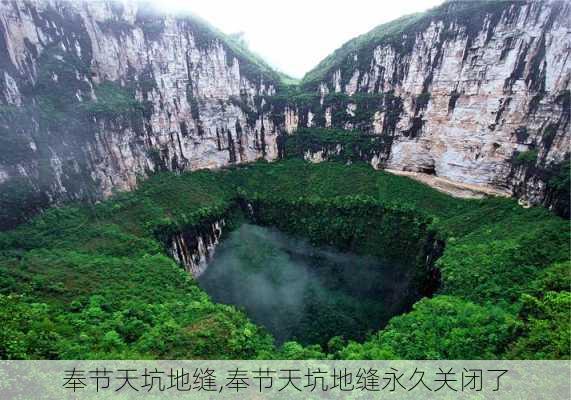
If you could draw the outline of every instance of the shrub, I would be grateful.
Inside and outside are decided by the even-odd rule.
[[[522,165],[531,166],[536,164],[538,157],[539,152],[535,149],[531,149],[517,154],[515,161],[516,166],[517,165]]]

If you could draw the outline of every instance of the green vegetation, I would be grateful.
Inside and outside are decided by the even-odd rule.
[[[42,129],[51,129],[56,131],[60,129],[62,125],[74,127],[78,126],[76,114],[79,102],[89,99],[90,86],[88,82],[78,77],[89,73],[89,63],[72,52],[63,51],[57,42],[43,51],[38,61],[39,68],[37,81],[30,90],[30,94],[34,96],[39,113]]]
[[[93,117],[118,120],[144,114],[149,105],[135,98],[135,82],[126,87],[115,82],[107,81],[97,85],[93,84],[93,91],[96,98],[92,99],[92,86],[87,79],[80,78],[90,74],[88,63],[71,52],[65,52],[55,45],[42,53],[38,81],[30,90],[35,99],[40,122],[41,129],[54,131],[58,133],[84,131],[92,132],[96,128],[90,125]],[[143,87],[148,83],[143,82],[139,85]]]
[[[413,312],[400,316],[394,317],[386,328],[362,344],[353,342],[341,350],[336,357],[345,359],[495,359],[502,353],[513,334],[515,322],[513,317],[500,308],[493,305],[483,306],[452,296],[441,295],[429,300],[425,299],[415,304]]]
[[[0,184],[0,230],[6,230],[12,228],[25,221],[29,216],[34,215],[48,206],[49,200],[46,195],[42,193],[32,186],[29,181],[24,178],[14,178],[4,183]]]
[[[303,157],[306,152],[315,153],[323,150],[325,159],[333,161],[366,161],[371,159],[376,155],[382,155],[387,149],[390,144],[387,144],[387,138],[383,136],[363,134],[357,131],[351,132],[342,130],[330,129],[298,129],[295,134],[287,138],[285,146],[285,153],[286,157]]]
[[[0,186],[0,218],[10,230],[0,234],[0,358],[290,358],[398,358],[421,359],[456,358],[570,358],[569,223],[542,208],[523,209],[510,199],[457,200],[406,178],[375,171],[362,161],[387,152],[403,103],[392,93],[364,94],[329,93],[321,98],[314,89],[339,68],[344,80],[370,65],[373,47],[389,43],[399,55],[409,51],[416,34],[436,20],[465,27],[469,41],[475,29],[482,29],[484,16],[493,15],[488,29],[511,2],[482,1],[466,2],[451,1],[426,13],[403,17],[348,42],[306,75],[301,84],[269,67],[238,38],[226,36],[195,16],[185,18],[201,51],[219,42],[228,49],[228,62],[238,58],[242,73],[254,82],[274,83],[280,89],[277,96],[255,99],[260,108],[264,98],[273,118],[282,118],[284,107],[296,107],[303,120],[311,110],[316,125],[325,126],[327,108],[331,111],[331,126],[353,130],[302,129],[285,141],[284,150],[287,160],[272,164],[261,162],[236,168],[179,174],[157,173],[131,193],[123,193],[97,205],[73,204],[48,211],[24,225],[15,226],[48,204],[41,184],[50,183],[47,149],[65,142],[71,148],[82,148],[76,132],[94,133],[98,122],[121,121],[139,125],[134,130],[142,133],[142,121],[149,105],[135,97],[134,81],[124,86],[112,81],[92,86],[89,47],[80,56],[56,43],[41,52],[36,82],[22,91],[31,98],[26,107],[0,106],[0,144],[3,164],[14,164],[33,157],[30,145],[35,133],[47,142],[37,148],[39,188],[24,180],[12,180]],[[217,304],[166,254],[172,235],[183,232],[193,235],[223,217],[234,227],[237,206],[251,205],[257,224],[272,226],[316,244],[414,265],[427,296],[406,313],[392,318],[385,328],[360,342],[334,337],[326,344],[306,345],[291,341],[277,347],[271,335],[234,307]],[[569,214],[569,158],[563,162],[536,169],[547,177],[549,203],[561,214]],[[166,25],[154,14],[136,16],[147,40],[159,40]],[[513,163],[533,170],[540,153],[535,149],[517,154]],[[315,166],[298,159],[307,152],[324,151],[329,162]],[[366,135],[376,111],[385,112],[381,136]],[[127,34],[128,28],[122,21],[106,21],[101,29]],[[199,120],[199,104],[189,84],[187,94],[194,118]],[[414,100],[417,112],[428,104],[431,94],[425,90]],[[545,126],[543,144],[550,144],[559,128],[552,124]],[[251,106],[238,97],[229,101],[255,119]],[[440,279],[437,293],[427,287],[422,274]],[[151,78],[136,84],[143,93],[156,83]],[[569,105],[569,90],[556,99],[563,108]],[[159,150],[148,153],[158,166],[162,162]],[[459,93],[452,93],[448,110],[453,109]],[[440,36],[444,40],[452,33],[445,29]],[[22,132],[13,129],[16,120]]]
[[[422,14],[418,13],[399,18],[386,24],[381,25],[366,34],[357,37],[349,41],[323,60],[313,69],[304,76],[301,83],[305,86],[310,86],[322,81],[326,78],[326,75],[336,68],[340,68],[343,62],[345,62],[351,55],[365,47],[369,47],[374,44],[380,44],[382,40],[385,40],[393,35],[401,34],[405,30],[411,27],[420,20]]]
[[[218,43],[225,47],[229,54],[226,62],[231,63],[234,58],[239,59],[241,72],[255,83],[259,83],[263,80],[266,83],[270,82],[277,86],[297,83],[297,80],[277,71],[267,64],[261,57],[250,50],[241,35],[225,34],[197,15],[179,10],[174,16],[183,27],[192,33],[195,45],[201,50],[205,50]],[[164,10],[160,10],[155,4],[149,1],[143,0],[141,5],[137,10],[135,26],[123,16],[122,5],[117,6],[116,17],[97,22],[100,28],[107,32],[113,33],[119,37],[130,33],[137,27],[142,29],[144,35],[147,41],[161,41],[166,28]]]
[[[531,149],[533,150],[528,150],[517,154],[516,158],[515,159],[515,164],[518,165],[528,165],[533,166],[537,162],[538,156],[539,153],[537,149]]]
[[[214,42],[218,42],[224,45],[229,51],[230,55],[237,58],[240,63],[240,69],[242,73],[254,82],[258,82],[262,79],[273,83],[277,85],[286,85],[298,82],[297,80],[277,71],[263,60],[260,56],[249,49],[243,39],[234,35],[229,35],[225,34],[197,15],[191,14],[183,15],[179,14],[178,16],[181,20],[190,22],[189,27],[195,36],[197,46],[204,49],[210,47]],[[231,57],[226,61],[231,62]]]
[[[0,153],[0,163],[7,165],[13,165],[23,160],[28,159],[33,152],[30,146],[30,132],[34,132],[34,122],[29,117],[28,110],[20,107],[0,104],[0,149],[3,149]]]
[[[557,214],[567,218],[569,218],[571,209],[571,192],[571,161],[569,155],[565,159],[549,168],[549,178],[547,186],[548,190],[547,199],[547,204],[552,207]]]
[[[107,81],[95,87],[95,93],[97,100],[86,102],[80,105],[80,109],[88,115],[98,117],[112,118],[116,119],[125,116],[129,117],[136,115],[141,115],[146,109],[144,104],[135,98],[134,90],[121,86],[113,82]]]
[[[5,327],[0,338],[1,358],[254,358],[280,358],[329,357],[478,358],[517,357],[568,358],[568,285],[569,273],[569,224],[541,208],[523,209],[509,199],[461,200],[450,197],[411,180],[377,171],[360,162],[349,166],[335,162],[312,165],[297,159],[271,164],[261,163],[218,171],[200,171],[182,174],[159,174],[147,180],[136,192],[124,193],[94,207],[70,206],[49,210],[31,222],[0,235],[0,319]],[[360,253],[387,256],[419,254],[430,232],[447,245],[437,264],[441,273],[441,287],[435,297],[422,300],[409,313],[393,318],[386,328],[361,343],[333,344],[324,348],[288,343],[277,349],[270,336],[233,307],[213,303],[188,275],[166,255],[164,244],[173,233],[192,228],[229,214],[237,198],[253,203],[260,221],[317,243],[330,244]]]
[[[571,299],[569,291],[571,284],[571,261],[556,263],[541,272],[539,276],[532,284],[532,292],[522,296],[522,307],[519,313],[519,318],[525,322],[518,334],[519,338],[508,354],[509,358],[521,359],[568,358],[571,345],[571,337],[569,333],[569,326],[571,322],[571,316],[569,312],[571,305]]]
[[[492,26],[498,21],[502,11],[510,7],[516,1],[476,0],[474,1],[448,1],[441,5],[421,13],[411,14],[379,26],[368,32],[349,41],[323,60],[312,70],[303,77],[301,84],[305,89],[315,89],[319,83],[328,79],[336,70],[340,69],[343,82],[351,77],[356,67],[362,71],[369,67],[374,48],[380,45],[391,45],[398,54],[411,50],[415,40],[416,34],[426,29],[430,23],[443,21],[447,26],[441,37],[444,39],[453,33],[448,31],[449,23],[464,26],[469,36],[484,26],[484,20],[492,14]]]
[[[416,110],[425,109],[432,95],[428,92],[423,92],[417,96],[415,100],[415,104]]]
[[[386,140],[395,132],[396,126],[402,112],[402,100],[392,92],[380,93],[356,93],[350,96],[344,93],[331,93],[321,96],[315,92],[305,92],[299,87],[289,87],[285,90],[281,91],[276,95],[264,97],[265,103],[276,124],[284,124],[283,115],[286,107],[297,110],[300,126],[308,126],[308,113],[312,112],[313,118],[312,123],[316,126],[326,126],[327,117],[325,113],[329,113],[331,126],[337,130],[344,129],[353,131],[372,132],[376,129],[373,125],[375,113],[379,112],[384,114],[381,128]]]

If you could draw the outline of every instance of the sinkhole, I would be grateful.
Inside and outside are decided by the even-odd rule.
[[[341,251],[328,247],[311,246],[308,241],[290,236],[274,228],[244,223],[227,234],[218,246],[206,269],[198,278],[199,285],[217,302],[233,305],[244,310],[251,320],[267,329],[275,338],[278,343],[294,340],[306,345],[313,344],[327,345],[328,341],[335,336],[353,340],[362,340],[385,325],[391,317],[409,310],[412,304],[422,296],[419,283],[418,267],[397,262],[381,261],[378,257],[364,256]]]

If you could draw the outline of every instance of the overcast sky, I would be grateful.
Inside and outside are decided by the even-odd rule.
[[[263,57],[272,66],[294,77],[300,78],[331,52],[353,37],[366,32],[378,25],[392,20],[404,15],[425,10],[440,4],[444,0],[347,0],[343,1],[309,0],[190,0],[154,0],[159,7],[169,10],[175,10],[182,7],[199,15],[225,33],[243,32],[251,50]]]

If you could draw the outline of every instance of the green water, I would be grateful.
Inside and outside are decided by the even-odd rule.
[[[273,229],[248,224],[244,224],[229,235],[219,246],[209,267],[199,278],[199,284],[218,302],[235,305],[244,309],[253,321],[263,326],[274,335],[278,342],[296,340],[304,344],[326,344],[333,336],[342,336],[346,339],[363,339],[368,334],[384,326],[390,317],[407,310],[416,297],[411,289],[413,275],[409,268],[383,263],[376,259],[339,252],[326,248],[316,248],[304,241],[293,238]]]

